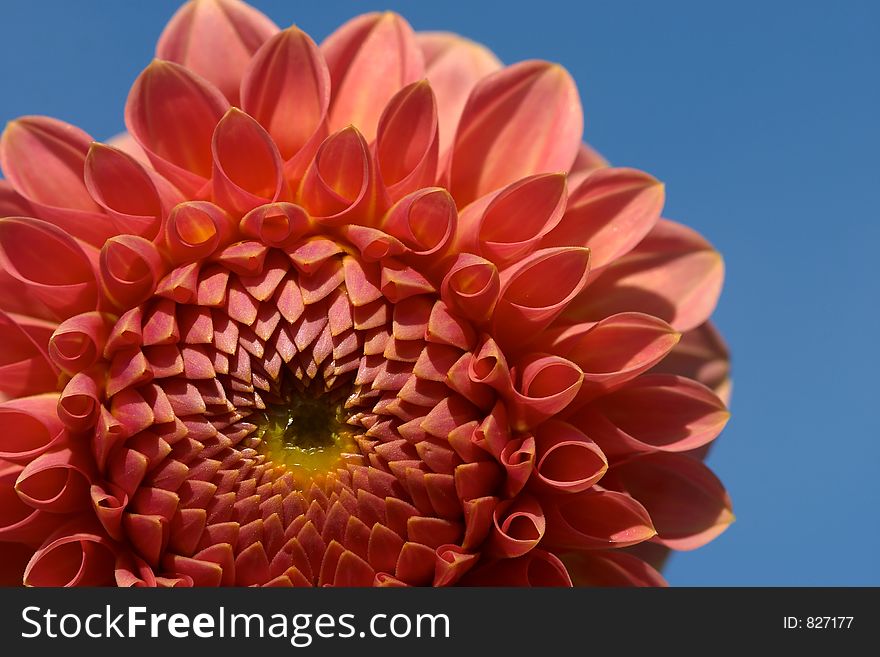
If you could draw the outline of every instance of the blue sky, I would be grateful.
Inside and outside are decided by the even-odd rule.
[[[665,574],[676,585],[880,585],[880,430],[877,422],[880,316],[876,255],[880,240],[877,191],[880,186],[880,86],[878,82],[880,3],[758,2],[717,3],[635,0],[624,2],[303,2],[260,0],[253,2],[282,26],[295,22],[319,40],[352,15],[373,9],[396,9],[418,29],[451,29],[488,44],[506,63],[537,57],[560,62],[571,71],[581,90],[586,116],[586,138],[616,164],[643,168],[667,183],[666,215],[697,228],[724,253],[729,277],[716,317],[734,352],[734,416],[709,461],[731,492],[738,522],[716,542],[696,552],[674,557]],[[49,114],[77,124],[99,139],[122,130],[122,108],[130,82],[152,57],[155,40],[177,3],[166,0],[136,3],[101,0],[87,2],[5,0],[0,55],[0,125],[20,114]]]

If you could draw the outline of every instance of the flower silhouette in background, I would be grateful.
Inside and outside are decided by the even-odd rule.
[[[296,26],[281,31],[260,12],[236,0],[202,0],[183,5],[160,36],[156,58],[135,81],[124,109],[128,135],[105,145],[60,120],[28,115],[7,125],[0,146],[0,375],[0,570],[9,585],[257,585],[661,585],[664,581],[652,565],[662,550],[698,548],[722,532],[732,519],[729,496],[701,459],[726,422],[727,355],[709,321],[724,278],[721,257],[694,230],[660,217],[665,191],[657,180],[637,170],[611,167],[582,141],[582,113],[576,86],[563,67],[538,60],[504,66],[484,47],[448,33],[417,33],[396,13],[367,14],[347,22],[318,46]]]

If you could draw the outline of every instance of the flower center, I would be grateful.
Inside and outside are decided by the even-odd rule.
[[[258,428],[254,435],[259,442],[257,449],[263,453],[275,464],[284,466],[296,475],[309,479],[317,474],[329,472],[342,465],[348,455],[359,454],[355,437],[357,429],[346,423],[347,415],[342,402],[337,396],[296,391],[286,394],[279,403],[269,404],[257,422]]]

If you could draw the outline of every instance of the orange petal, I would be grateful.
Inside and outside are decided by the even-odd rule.
[[[49,358],[46,348],[48,341],[47,335],[51,335],[52,323],[11,315],[0,310],[0,392],[13,398],[56,390],[58,385],[58,373]]]
[[[41,217],[57,225],[66,232],[95,246],[100,246],[105,239],[118,233],[112,222],[90,196],[83,180],[85,158],[93,139],[80,129],[58,120],[39,116],[29,116],[10,122],[0,138],[0,166],[14,189],[36,209]]]
[[[575,586],[594,587],[664,587],[669,586],[661,574],[644,561],[632,555],[619,551],[596,551],[563,554],[562,558]]]
[[[574,247],[558,247],[536,251],[519,263],[501,273],[501,292],[492,318],[493,334],[503,348],[521,347],[525,343],[534,338],[565,310],[586,285],[590,258],[589,249]]]
[[[133,234],[150,239],[155,238],[159,231],[162,219],[175,204],[183,200],[182,194],[163,178],[120,149],[95,142],[91,145],[85,161],[84,179],[86,187],[94,200],[112,217],[118,233]]]
[[[632,381],[616,391],[601,397],[588,405],[571,420],[601,445],[605,453],[616,455],[645,451],[675,452],[696,449],[715,439],[727,423],[730,416],[723,403],[711,390],[692,380],[672,375],[646,374]]]
[[[484,258],[468,253],[461,253],[454,261],[442,281],[440,291],[441,299],[451,308],[465,317],[479,323],[488,321],[495,309],[501,286],[499,273],[495,265]]]
[[[434,187],[428,187],[414,192],[403,198],[391,208],[383,219],[382,229],[402,241],[409,249],[406,259],[412,262],[420,263],[422,269],[429,273],[439,273],[444,256],[451,246],[457,223],[458,216],[454,201],[445,189]]]
[[[464,108],[453,146],[449,171],[450,191],[458,203],[462,205],[524,177],[537,173],[567,171],[575,159],[583,128],[582,110],[576,87],[570,75],[561,66],[539,61],[527,61],[506,68],[480,81],[473,90]]]
[[[633,545],[649,539],[657,533],[645,507],[628,495],[612,491],[598,490],[594,488],[580,493],[562,495],[552,500],[543,497],[543,505],[547,519],[546,544],[555,547],[575,549],[617,548]]]
[[[556,420],[550,420],[543,423],[535,429],[536,466],[532,484],[535,490],[574,493],[585,491],[598,482],[608,469],[607,459],[597,444],[575,427],[567,423]]]
[[[603,168],[593,172],[570,194],[564,216],[559,224],[543,241],[544,246],[584,245],[591,249],[593,271],[597,270],[619,258],[634,248],[648,233],[658,220],[664,203],[664,186],[651,176],[635,169]]]
[[[159,281],[164,274],[165,266],[161,256],[155,246],[143,238],[132,235],[121,235],[107,241],[100,254],[100,279],[103,292],[107,299],[119,308],[124,309],[137,305],[149,297],[154,292]]]
[[[543,238],[554,229],[562,217],[566,206],[566,180],[564,174],[539,174],[515,182],[496,193],[492,193],[463,208],[457,234],[456,246],[461,250],[477,254],[493,262],[500,268],[513,264],[533,252]],[[563,246],[578,244],[571,241]]]
[[[243,214],[265,203],[278,201],[285,189],[281,157],[271,137],[255,119],[235,108],[230,108],[217,125],[213,136],[212,149],[214,162],[213,177],[214,200],[222,207],[237,214]]]
[[[333,94],[330,110],[330,130],[338,130],[348,125],[355,125],[370,143],[375,139],[379,117],[393,95],[405,86],[420,79],[424,73],[423,57],[416,43],[412,29],[403,18],[392,12],[366,14],[353,19],[340,27],[320,45],[329,69]]]
[[[435,181],[438,161],[438,128],[437,109],[433,91],[425,80],[407,85],[392,97],[379,119],[375,148],[378,169],[393,201],[399,200],[407,194],[431,185]]]
[[[531,587],[572,587],[572,581],[562,561],[552,553],[539,549],[534,549],[523,556],[511,559],[501,559],[481,565],[469,572],[459,583],[463,586],[508,586]]]
[[[278,32],[278,27],[260,11],[239,0],[192,0],[181,7],[169,21],[158,40],[156,51],[156,58],[177,62],[211,82],[225,95],[232,104],[238,104],[240,83],[251,57],[264,42]]]
[[[532,354],[518,363],[512,374],[518,385],[510,392],[509,409],[511,426],[518,431],[526,431],[536,426],[545,420],[561,412],[575,399],[582,384],[584,375],[577,365],[559,356],[542,354]]]
[[[681,332],[687,331],[705,322],[715,308],[720,293],[724,275],[723,260],[711,245],[694,231],[677,223],[662,218],[645,239],[632,251],[607,267],[595,277],[566,313],[567,318],[577,321],[597,321],[618,312],[631,311],[643,312],[662,319]]]
[[[330,101],[330,75],[323,57],[318,48],[308,35],[293,25],[271,39],[256,53],[242,83],[242,108],[263,125],[275,141],[283,158],[289,160],[304,150],[310,158],[326,133],[326,119]]]
[[[52,316],[58,319],[64,319],[78,313],[96,310],[98,302],[98,289],[95,277],[95,254],[88,245],[81,244],[57,227],[43,221],[27,218],[0,218],[0,268],[21,284],[26,293],[32,295],[46,307]]]
[[[48,450],[56,447],[66,440],[67,435],[55,411],[58,401],[58,395],[53,393],[15,399],[0,403],[0,419],[6,433],[0,452],[0,459],[26,463]]]
[[[125,109],[126,128],[144,149],[155,169],[191,197],[198,194],[212,174],[212,139],[215,126],[230,106],[226,98],[209,82],[176,63],[154,60],[140,75],[132,86]]]
[[[433,89],[437,98],[439,125],[440,153],[445,153],[452,144],[462,111],[470,93],[478,81],[501,68],[502,64],[493,53],[483,46],[453,33],[437,32],[418,32],[416,36],[416,41],[422,51],[425,62],[425,74]]]
[[[581,143],[575,160],[570,169],[568,178],[569,184],[572,189],[576,188],[584,179],[584,178],[595,170],[609,166],[608,161],[592,147],[585,143]]]
[[[544,512],[537,500],[528,495],[522,495],[515,499],[503,502],[496,507],[493,517],[493,529],[486,546],[487,553],[495,556],[507,558],[517,557],[527,553],[539,543],[545,532]]]
[[[26,567],[24,574],[24,583],[28,586],[70,587],[75,586],[98,586],[111,584],[114,580],[115,551],[109,539],[93,530],[89,524],[75,517],[70,523],[62,527],[37,550]]]
[[[53,333],[48,344],[48,353],[53,363],[61,370],[71,375],[91,367],[102,355],[111,329],[116,321],[113,316],[97,312],[91,312],[77,315],[62,322]]]
[[[665,359],[652,370],[658,373],[677,374],[697,381],[713,390],[729,406],[731,390],[729,352],[723,339],[711,321],[709,321],[683,334],[682,339]]]
[[[189,201],[177,205],[167,217],[163,231],[165,247],[172,261],[176,264],[197,261],[218,251],[230,241],[234,232],[234,220],[221,208],[209,202],[203,201]]]
[[[657,530],[657,542],[676,550],[691,550],[705,545],[724,531],[734,520],[730,498],[718,478],[701,462],[686,455],[657,453],[641,456],[615,466],[612,471],[615,479],[619,480],[626,491],[641,502],[649,512]]]
[[[248,213],[240,222],[240,229],[245,236],[253,238],[268,246],[283,247],[290,246],[307,233],[311,227],[310,218],[304,209],[297,205],[282,202],[263,205]]]

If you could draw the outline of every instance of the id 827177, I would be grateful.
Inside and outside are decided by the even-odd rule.
[[[853,616],[808,616],[804,617],[788,616],[784,616],[784,629],[851,629],[854,618]]]

